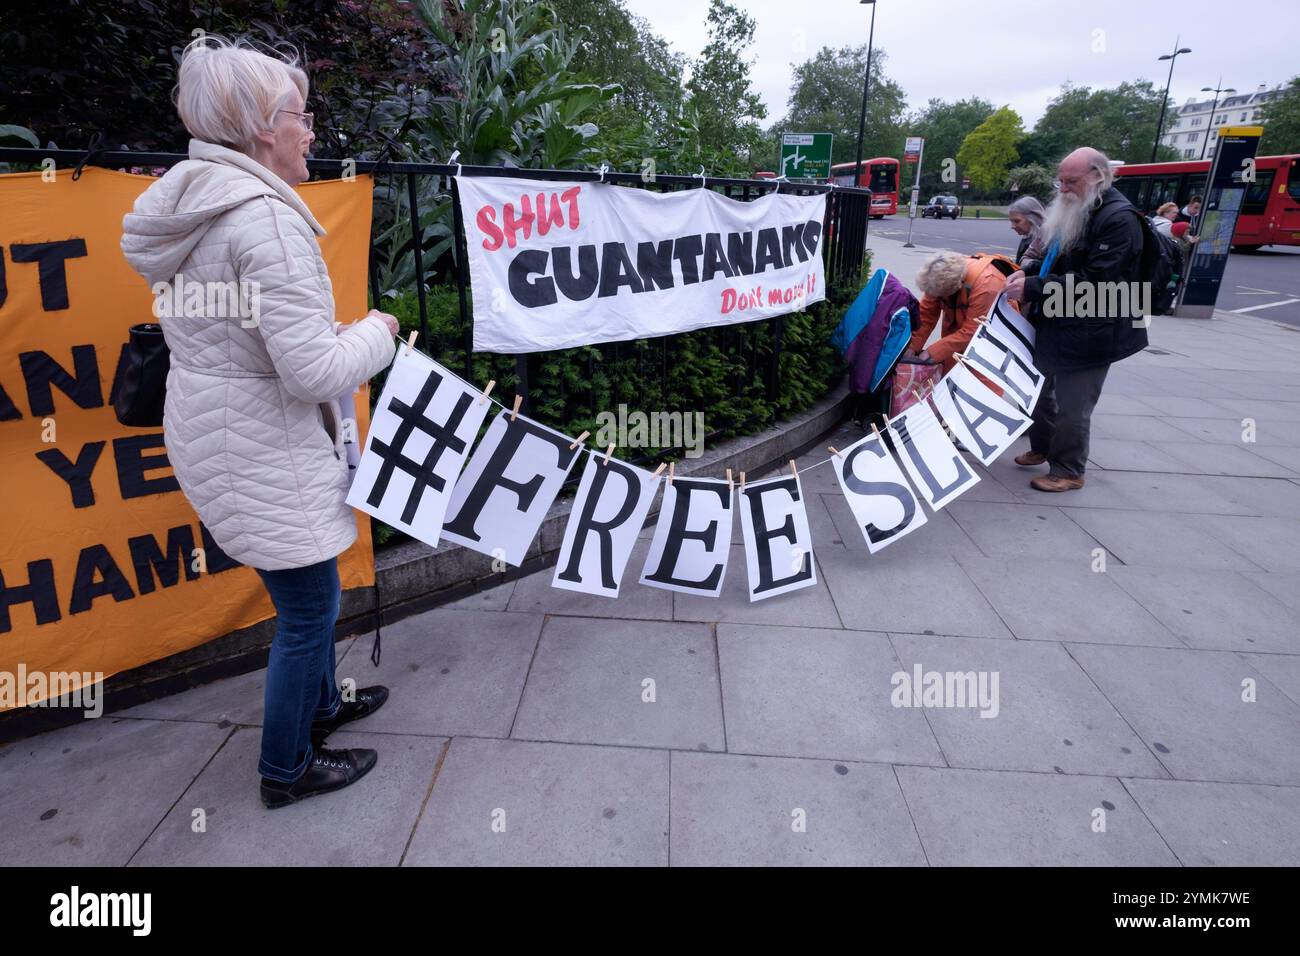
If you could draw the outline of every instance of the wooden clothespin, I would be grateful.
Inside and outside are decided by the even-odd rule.
[[[666,463],[661,462],[655,470],[651,476],[657,479],[667,466]]]
[[[412,330],[406,341],[405,349],[405,353],[409,354],[412,349],[418,334],[418,330]]]
[[[871,424],[872,431],[876,436],[877,438],[881,438],[882,436],[877,424],[873,421]]]
[[[740,471],[739,476],[739,489],[742,494],[745,488],[746,482],[746,471]]]
[[[725,477],[730,489],[731,488],[734,487],[731,468],[727,468],[725,471]]]
[[[496,384],[495,380],[490,380],[486,387],[482,391],[481,396],[479,400],[479,404],[482,404],[488,401],[490,394]]]
[[[602,460],[602,465],[607,465],[614,449],[616,448],[615,443],[610,443]]]
[[[670,462],[668,468],[668,472],[667,483],[671,486],[674,477],[675,467],[675,462]]]
[[[513,421],[517,418],[523,399],[522,395],[516,395],[510,417],[511,421]]]
[[[584,430],[569,446],[570,450],[574,450],[590,435],[589,431]]]
[[[792,477],[793,476],[797,476],[797,469],[796,464],[794,459],[790,459],[788,461]]]
[[[828,449],[834,457],[840,457],[841,455],[839,450],[833,446],[828,446]],[[873,423],[873,428],[875,427]]]

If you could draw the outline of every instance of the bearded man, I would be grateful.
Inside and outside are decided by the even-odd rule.
[[[1111,364],[1144,349],[1149,342],[1139,304],[1150,300],[1140,292],[1144,231],[1136,208],[1112,185],[1114,173],[1105,154],[1086,146],[1069,153],[1057,167],[1057,196],[1047,208],[1041,235],[1047,252],[1044,262],[1010,276],[1005,289],[1008,299],[1019,300],[1036,327],[1035,363],[1048,377],[1034,411],[1034,424],[1028,432],[1031,450],[1014,459],[1021,466],[1049,465],[1049,474],[1032,479],[1030,486],[1043,492],[1063,492],[1083,487],[1089,447],[1090,419]],[[1127,296],[1101,295],[1103,283],[1129,283]],[[1072,290],[1073,297],[1062,296],[1062,289]]]

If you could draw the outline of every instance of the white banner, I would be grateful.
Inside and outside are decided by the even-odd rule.
[[[602,454],[589,453],[566,527],[552,583],[553,587],[615,598],[619,596],[619,584],[661,479],[651,473]]]
[[[674,591],[716,597],[720,594],[729,557],[733,515],[731,486],[726,480],[677,478],[666,485],[648,556],[640,580],[642,584]]]
[[[986,466],[1002,454],[1032,423],[1032,419],[1017,407],[1001,399],[962,364],[958,363],[936,386],[932,398],[941,417],[962,444]]]
[[[402,346],[398,350],[373,414],[363,453],[358,464],[346,499],[347,503],[433,546],[437,546],[453,485],[490,406],[479,391],[420,352]]]
[[[870,434],[842,451],[839,457],[832,459],[832,467],[869,550],[873,554],[925,524],[928,520],[897,462],[887,449],[881,435]]]
[[[914,484],[933,509],[939,510],[979,481],[979,477],[969,466],[945,433],[942,425],[926,400],[912,406],[889,422],[888,427],[895,449]]]
[[[825,298],[822,251],[826,195],[797,196],[772,193],[750,202],[736,201],[704,188],[665,193],[607,184],[556,182],[489,177],[457,177],[468,251],[473,299],[474,350],[504,353],[533,352],[664,335],[711,326],[747,322],[797,311]]]
[[[796,474],[746,484],[738,497],[748,576],[749,600],[753,602],[815,585],[816,577],[811,538],[801,484]]]
[[[1033,365],[1034,328],[1007,304],[1004,296],[999,298],[987,322],[981,325],[963,353],[964,358],[1003,387],[1005,397],[1025,411],[1031,413],[1044,384],[1045,376]]]
[[[443,531],[444,538],[518,567],[581,450],[570,437],[503,408],[488,428],[455,487],[449,508],[450,514]]]

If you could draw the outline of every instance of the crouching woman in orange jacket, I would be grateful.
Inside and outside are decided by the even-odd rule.
[[[940,363],[946,375],[956,364],[955,354],[963,353],[978,327],[978,320],[989,313],[1004,288],[1008,275],[1017,270],[1015,264],[1005,257],[982,253],[969,256],[956,252],[944,251],[934,255],[922,265],[916,276],[916,284],[921,293],[919,326],[909,342],[905,356]],[[926,342],[941,318],[940,338],[926,348]]]

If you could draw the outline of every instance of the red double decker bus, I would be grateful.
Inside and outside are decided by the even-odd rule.
[[[1300,155],[1289,155],[1256,157],[1255,182],[1248,186],[1233,237],[1234,248],[1252,251],[1264,245],[1300,245]],[[1203,194],[1210,166],[1210,160],[1124,165],[1115,167],[1115,186],[1140,210],[1149,215],[1165,202],[1176,202],[1181,209],[1192,196]]]
[[[878,219],[897,213],[898,197],[899,160],[889,157],[864,159],[858,175],[855,180],[853,161],[831,166],[829,182],[839,185],[866,187],[872,191],[871,208],[871,218]]]

